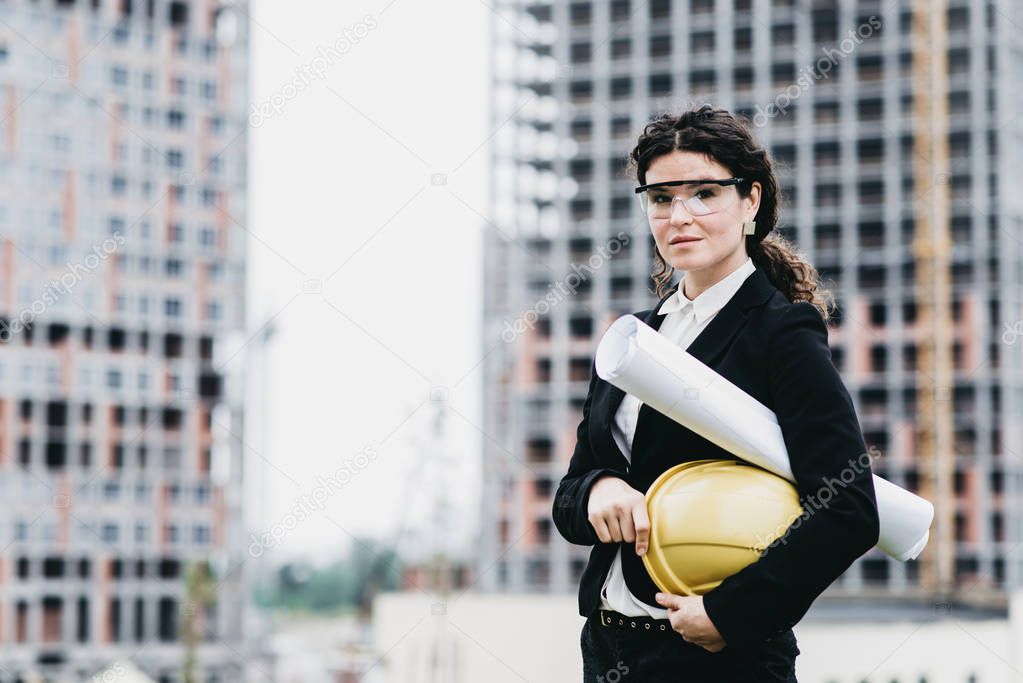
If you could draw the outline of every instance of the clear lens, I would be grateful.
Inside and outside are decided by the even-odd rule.
[[[731,186],[710,185],[682,186],[677,188],[663,187],[645,191],[638,195],[643,210],[646,215],[653,218],[670,218],[674,202],[679,201],[685,205],[685,209],[693,216],[707,215],[723,208],[727,205],[728,191],[733,191]]]

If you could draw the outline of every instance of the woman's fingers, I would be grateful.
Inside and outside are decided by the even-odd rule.
[[[645,498],[638,501],[634,506],[632,510],[632,523],[635,534],[635,548],[637,555],[643,555],[646,551],[649,545],[650,523],[647,510]]]
[[[612,541],[609,529],[602,516],[595,514],[591,514],[589,520],[597,535],[598,539],[601,543],[610,543]]]
[[[622,531],[618,519],[615,515],[609,514],[604,518],[608,527],[610,535],[612,541],[618,543],[622,542]]]
[[[648,547],[649,531],[649,521],[646,509],[645,496],[617,477],[604,477],[596,483],[590,493],[589,510],[589,520],[601,543],[637,543],[637,549],[642,555]]]
[[[669,621],[673,629],[673,630],[683,635],[686,624],[685,616],[680,612],[682,611],[669,608]]]
[[[630,543],[635,542],[635,530],[633,520],[633,513],[631,507],[624,506],[616,510],[618,517],[618,522],[622,531],[623,542]]]

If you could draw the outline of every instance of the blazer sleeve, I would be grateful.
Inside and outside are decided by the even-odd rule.
[[[799,302],[784,309],[765,358],[775,412],[781,428],[804,513],[757,560],[704,595],[704,608],[729,647],[740,647],[775,637],[797,624],[815,599],[860,556],[878,543],[879,523],[869,457],[850,396],[831,360],[826,325],[818,310],[808,302]]]
[[[587,510],[589,493],[593,484],[601,477],[607,475],[622,477],[623,473],[615,469],[598,467],[588,432],[593,395],[597,379],[595,365],[591,362],[591,377],[587,395],[582,410],[582,418],[577,428],[577,439],[573,454],[570,460],[568,470],[560,482],[553,501],[552,514],[554,523],[560,534],[570,543],[581,545],[594,545],[600,542],[589,520]]]

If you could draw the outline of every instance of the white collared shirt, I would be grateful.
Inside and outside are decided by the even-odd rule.
[[[678,290],[664,302],[658,310],[657,314],[667,314],[657,332],[686,349],[755,270],[752,259],[748,259],[735,270],[692,300],[688,299],[683,292],[684,279],[679,283]],[[660,619],[668,619],[667,609],[649,605],[632,595],[625,582],[621,564],[622,545],[619,547],[601,591],[601,608],[616,611],[627,616],[648,616]],[[612,422],[612,436],[623,454],[631,464],[631,446],[634,436],[641,402],[630,394],[625,394]]]

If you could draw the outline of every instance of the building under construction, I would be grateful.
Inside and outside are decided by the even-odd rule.
[[[155,681],[239,681],[243,669],[241,539],[240,396],[223,363],[223,337],[243,326],[246,178],[247,38],[244,3],[107,0],[18,2],[0,2],[0,485],[0,682],[90,680],[117,662],[132,661]]]
[[[1023,3],[986,0],[917,1],[733,0],[612,0],[605,2],[499,2],[494,19],[492,224],[487,226],[485,308],[487,352],[485,376],[484,545],[479,581],[498,591],[575,592],[589,549],[565,543],[551,526],[551,500],[573,450],[596,342],[607,325],[621,314],[647,309],[656,302],[650,277],[654,243],[624,171],[627,154],[651,114],[706,102],[746,115],[775,160],[784,201],[780,229],[808,256],[836,297],[839,309],[829,328],[833,356],[852,397],[867,444],[878,453],[874,472],[936,503],[931,545],[919,560],[900,563],[872,549],[825,593],[831,597],[903,596],[998,605],[1023,579],[1021,488],[1023,467],[1023,194],[1015,174],[1023,155]]]

